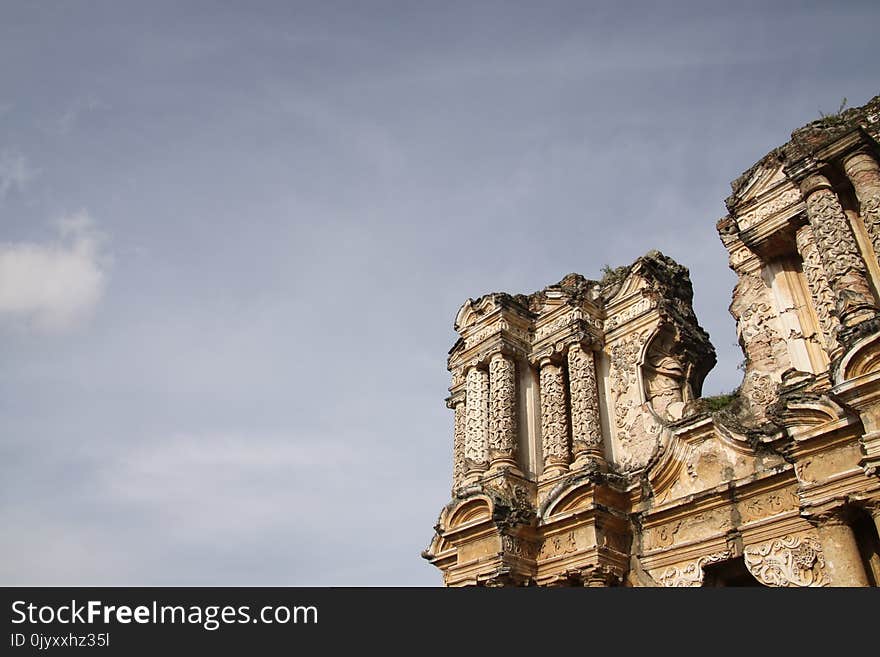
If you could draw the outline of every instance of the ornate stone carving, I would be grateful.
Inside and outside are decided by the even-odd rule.
[[[777,212],[790,206],[801,200],[801,192],[797,189],[789,189],[779,194],[772,199],[761,204],[757,207],[742,214],[737,219],[740,230],[746,230],[764,219],[769,217]]]
[[[649,529],[645,533],[645,539],[646,549],[651,550],[669,547],[675,544],[676,535],[682,524],[681,519]]]
[[[488,462],[488,439],[489,379],[487,371],[472,366],[468,371],[466,377],[466,429],[465,456],[468,470],[475,470],[485,469]]]
[[[813,175],[804,182],[804,187],[808,190],[807,203],[807,214],[815,237],[816,243],[829,284],[835,295],[835,306],[837,315],[845,326],[850,326],[870,316],[874,305],[867,279],[865,266],[843,208],[824,176]]]
[[[776,389],[777,385],[769,375],[758,372],[753,372],[747,379],[749,396],[754,403],[759,406],[766,407],[773,403],[777,397]]]
[[[750,371],[765,371],[784,370],[792,366],[786,344],[778,329],[779,325],[778,319],[773,307],[772,294],[759,275],[752,273],[742,274],[734,292],[734,298],[729,310],[737,320],[737,333],[746,355]]]
[[[682,566],[668,568],[656,579],[665,587],[701,587],[705,574],[703,569],[706,565],[726,560],[731,557],[730,551],[726,550],[702,557],[697,560]]]
[[[562,367],[547,360],[543,360],[540,367],[541,415],[542,446],[545,464],[545,471],[550,470],[552,472],[565,469],[570,461],[570,449],[568,432],[566,394]]]
[[[657,435],[662,428],[646,410],[638,383],[640,374],[639,361],[642,348],[647,338],[647,330],[631,334],[611,347],[611,370],[610,374],[612,409],[616,431],[615,436],[620,449],[616,450],[616,463],[621,469],[628,471],[641,467],[646,463],[654,449]]]
[[[456,367],[451,370],[452,377],[452,389],[466,382],[466,378],[463,367]]]
[[[875,193],[865,199],[860,205],[860,214],[865,225],[872,242],[872,247],[876,257],[880,262],[880,193]]]
[[[740,510],[742,521],[746,523],[761,519],[798,508],[800,503],[797,493],[792,489],[784,489],[763,494],[749,499],[741,505]]]
[[[627,419],[632,408],[636,405],[633,399],[628,398],[627,393],[631,391],[635,383],[637,374],[636,365],[642,344],[641,334],[634,334],[611,346],[611,392],[614,403],[614,412],[615,424],[620,438],[625,440]]]
[[[592,351],[584,349],[579,343],[570,347],[567,355],[570,393],[572,440],[572,449],[575,461],[580,457],[585,457],[591,454],[601,456],[601,443],[602,439],[599,415],[598,386],[596,376],[594,356]]]
[[[465,339],[465,344],[466,348],[470,348],[480,343],[497,334],[501,331],[501,325],[498,323],[494,323],[490,325],[480,328]]]
[[[821,545],[818,540],[807,536],[785,536],[762,544],[747,546],[744,551],[744,561],[747,568],[757,580],[768,586],[781,587],[814,587],[827,586],[829,582],[825,572],[825,561]]]
[[[502,547],[503,551],[514,556],[526,559],[533,560],[537,559],[539,551],[539,546],[534,542],[518,537],[504,534],[502,537]]]
[[[607,319],[604,326],[605,330],[608,331],[629,321],[647,312],[656,306],[656,303],[648,297],[643,297],[639,301]]]
[[[462,485],[466,472],[465,458],[466,430],[466,406],[463,399],[454,404],[454,434],[453,457],[453,491],[457,488]]]
[[[516,442],[517,431],[516,422],[516,398],[515,365],[512,359],[499,353],[494,355],[491,360],[489,373],[490,381],[491,413],[491,422],[489,436],[489,455],[493,461],[500,458],[515,464]]]
[[[577,552],[578,548],[577,540],[574,531],[563,534],[559,534],[546,538],[539,553],[539,558],[546,559]]]
[[[808,284],[814,309],[818,320],[823,346],[830,357],[840,349],[836,338],[840,325],[839,321],[835,313],[835,304],[834,295],[829,285],[816,245],[812,229],[808,224],[800,228],[796,234],[796,240],[797,248],[802,258],[803,271]]]
[[[539,327],[535,331],[535,340],[541,340],[567,327],[573,322],[583,317],[583,312],[578,309],[574,309],[564,315],[550,322]]]
[[[875,257],[880,263],[880,166],[868,152],[857,152],[844,159],[845,171],[852,183],[860,204],[860,214],[871,242]]]
[[[653,338],[646,353],[642,369],[646,398],[658,415],[669,420],[680,419],[684,404],[684,390],[686,383],[686,372],[680,356],[676,352],[676,336],[672,330],[660,330]]]

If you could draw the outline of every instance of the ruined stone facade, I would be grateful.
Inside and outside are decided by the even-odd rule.
[[[736,181],[718,230],[738,279],[730,308],[745,357],[743,383],[730,398],[701,399],[701,383],[715,362],[714,350],[694,315],[688,270],[655,251],[595,282],[574,274],[532,295],[489,294],[464,303],[454,322],[460,337],[448,355],[452,382],[447,403],[455,415],[452,500],[442,511],[425,558],[440,569],[447,585],[707,586],[760,585],[779,587],[877,586],[880,582],[880,152],[880,99],[794,131],[790,142],[768,154]]]

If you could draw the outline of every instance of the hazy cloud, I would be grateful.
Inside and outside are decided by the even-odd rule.
[[[58,235],[53,242],[46,244],[22,242],[14,243],[0,243],[0,320],[26,326],[40,332],[58,332],[70,329],[87,319],[105,290],[107,258],[103,251],[104,235],[97,230],[91,218],[84,210],[58,220],[56,227]]]
[[[109,106],[94,96],[87,96],[78,98],[71,102],[66,109],[54,122],[53,127],[56,132],[60,134],[68,134],[75,126],[84,114],[102,109],[106,109]]]
[[[0,156],[0,199],[4,198],[13,190],[21,192],[26,186],[31,181],[40,173],[38,169],[32,167],[23,154],[11,151],[1,151]]]

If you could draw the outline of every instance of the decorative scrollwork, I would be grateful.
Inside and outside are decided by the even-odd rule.
[[[744,563],[755,578],[767,586],[782,587],[817,587],[826,586],[830,583],[825,572],[825,560],[819,540],[806,536],[787,536],[765,543],[746,547],[744,551]]]
[[[572,345],[567,354],[569,379],[573,452],[575,453],[597,447],[602,441],[599,415],[598,390],[593,352],[584,349],[579,345]]]
[[[796,235],[797,248],[802,258],[804,274],[807,282],[818,321],[824,347],[829,355],[838,349],[836,336],[840,326],[839,321],[835,314],[835,301],[817,249],[811,226],[805,225],[799,229]]]
[[[566,407],[566,394],[562,367],[549,361],[542,364],[540,372],[542,445],[545,461],[548,465],[557,464],[568,464],[570,460],[570,451]]]
[[[807,214],[814,233],[819,254],[830,285],[835,295],[835,304],[838,317],[845,323],[848,316],[863,308],[872,306],[873,302],[866,275],[866,266],[861,256],[846,215],[836,195],[830,188],[821,187],[811,192],[807,199]]]
[[[516,448],[516,410],[515,363],[509,358],[498,353],[490,362],[490,379],[491,413],[489,439],[489,451],[511,458],[514,456]]]
[[[731,554],[729,550],[725,550],[702,557],[699,559],[683,566],[667,568],[658,578],[661,584],[666,587],[701,587],[705,574],[703,569],[707,564],[723,561],[730,558]]]
[[[489,385],[488,373],[473,366],[466,374],[466,430],[465,453],[466,459],[478,467],[485,465],[488,460],[488,407]]]

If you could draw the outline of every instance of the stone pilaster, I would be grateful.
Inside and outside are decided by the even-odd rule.
[[[572,469],[578,469],[589,465],[600,466],[604,465],[604,452],[602,446],[602,436],[599,415],[599,402],[594,353],[580,343],[575,343],[569,347],[567,358],[569,381],[573,462]]]
[[[490,411],[489,456],[491,468],[508,467],[518,471],[516,457],[517,444],[516,383],[516,363],[509,357],[501,353],[495,353],[490,360],[489,368],[490,390]]]
[[[870,153],[859,151],[844,158],[843,163],[845,171],[853,186],[860,205],[860,215],[870,239],[876,257],[880,263],[880,166]]]
[[[473,479],[488,468],[489,388],[489,377],[488,372],[473,365],[466,373],[466,417],[465,440],[465,465],[468,479]]]
[[[571,459],[570,444],[568,429],[566,392],[563,368],[545,357],[539,362],[540,370],[541,417],[542,445],[544,461],[544,477],[550,477],[566,472]]]
[[[875,316],[876,309],[867,279],[867,270],[845,213],[827,178],[818,173],[806,178],[801,184],[801,191],[806,200],[807,214],[830,287],[834,295],[837,315],[844,327],[850,327]]]
[[[823,341],[823,345],[830,360],[834,358],[841,350],[836,338],[839,330],[840,324],[835,312],[835,297],[830,287],[817,249],[812,227],[804,224],[796,233],[796,243],[798,251],[802,258],[803,270],[807,282]]]
[[[856,539],[852,529],[847,520],[846,515],[842,509],[836,509],[815,515],[811,518],[821,542],[828,574],[831,580],[831,585],[837,587],[865,587],[869,585]]]

